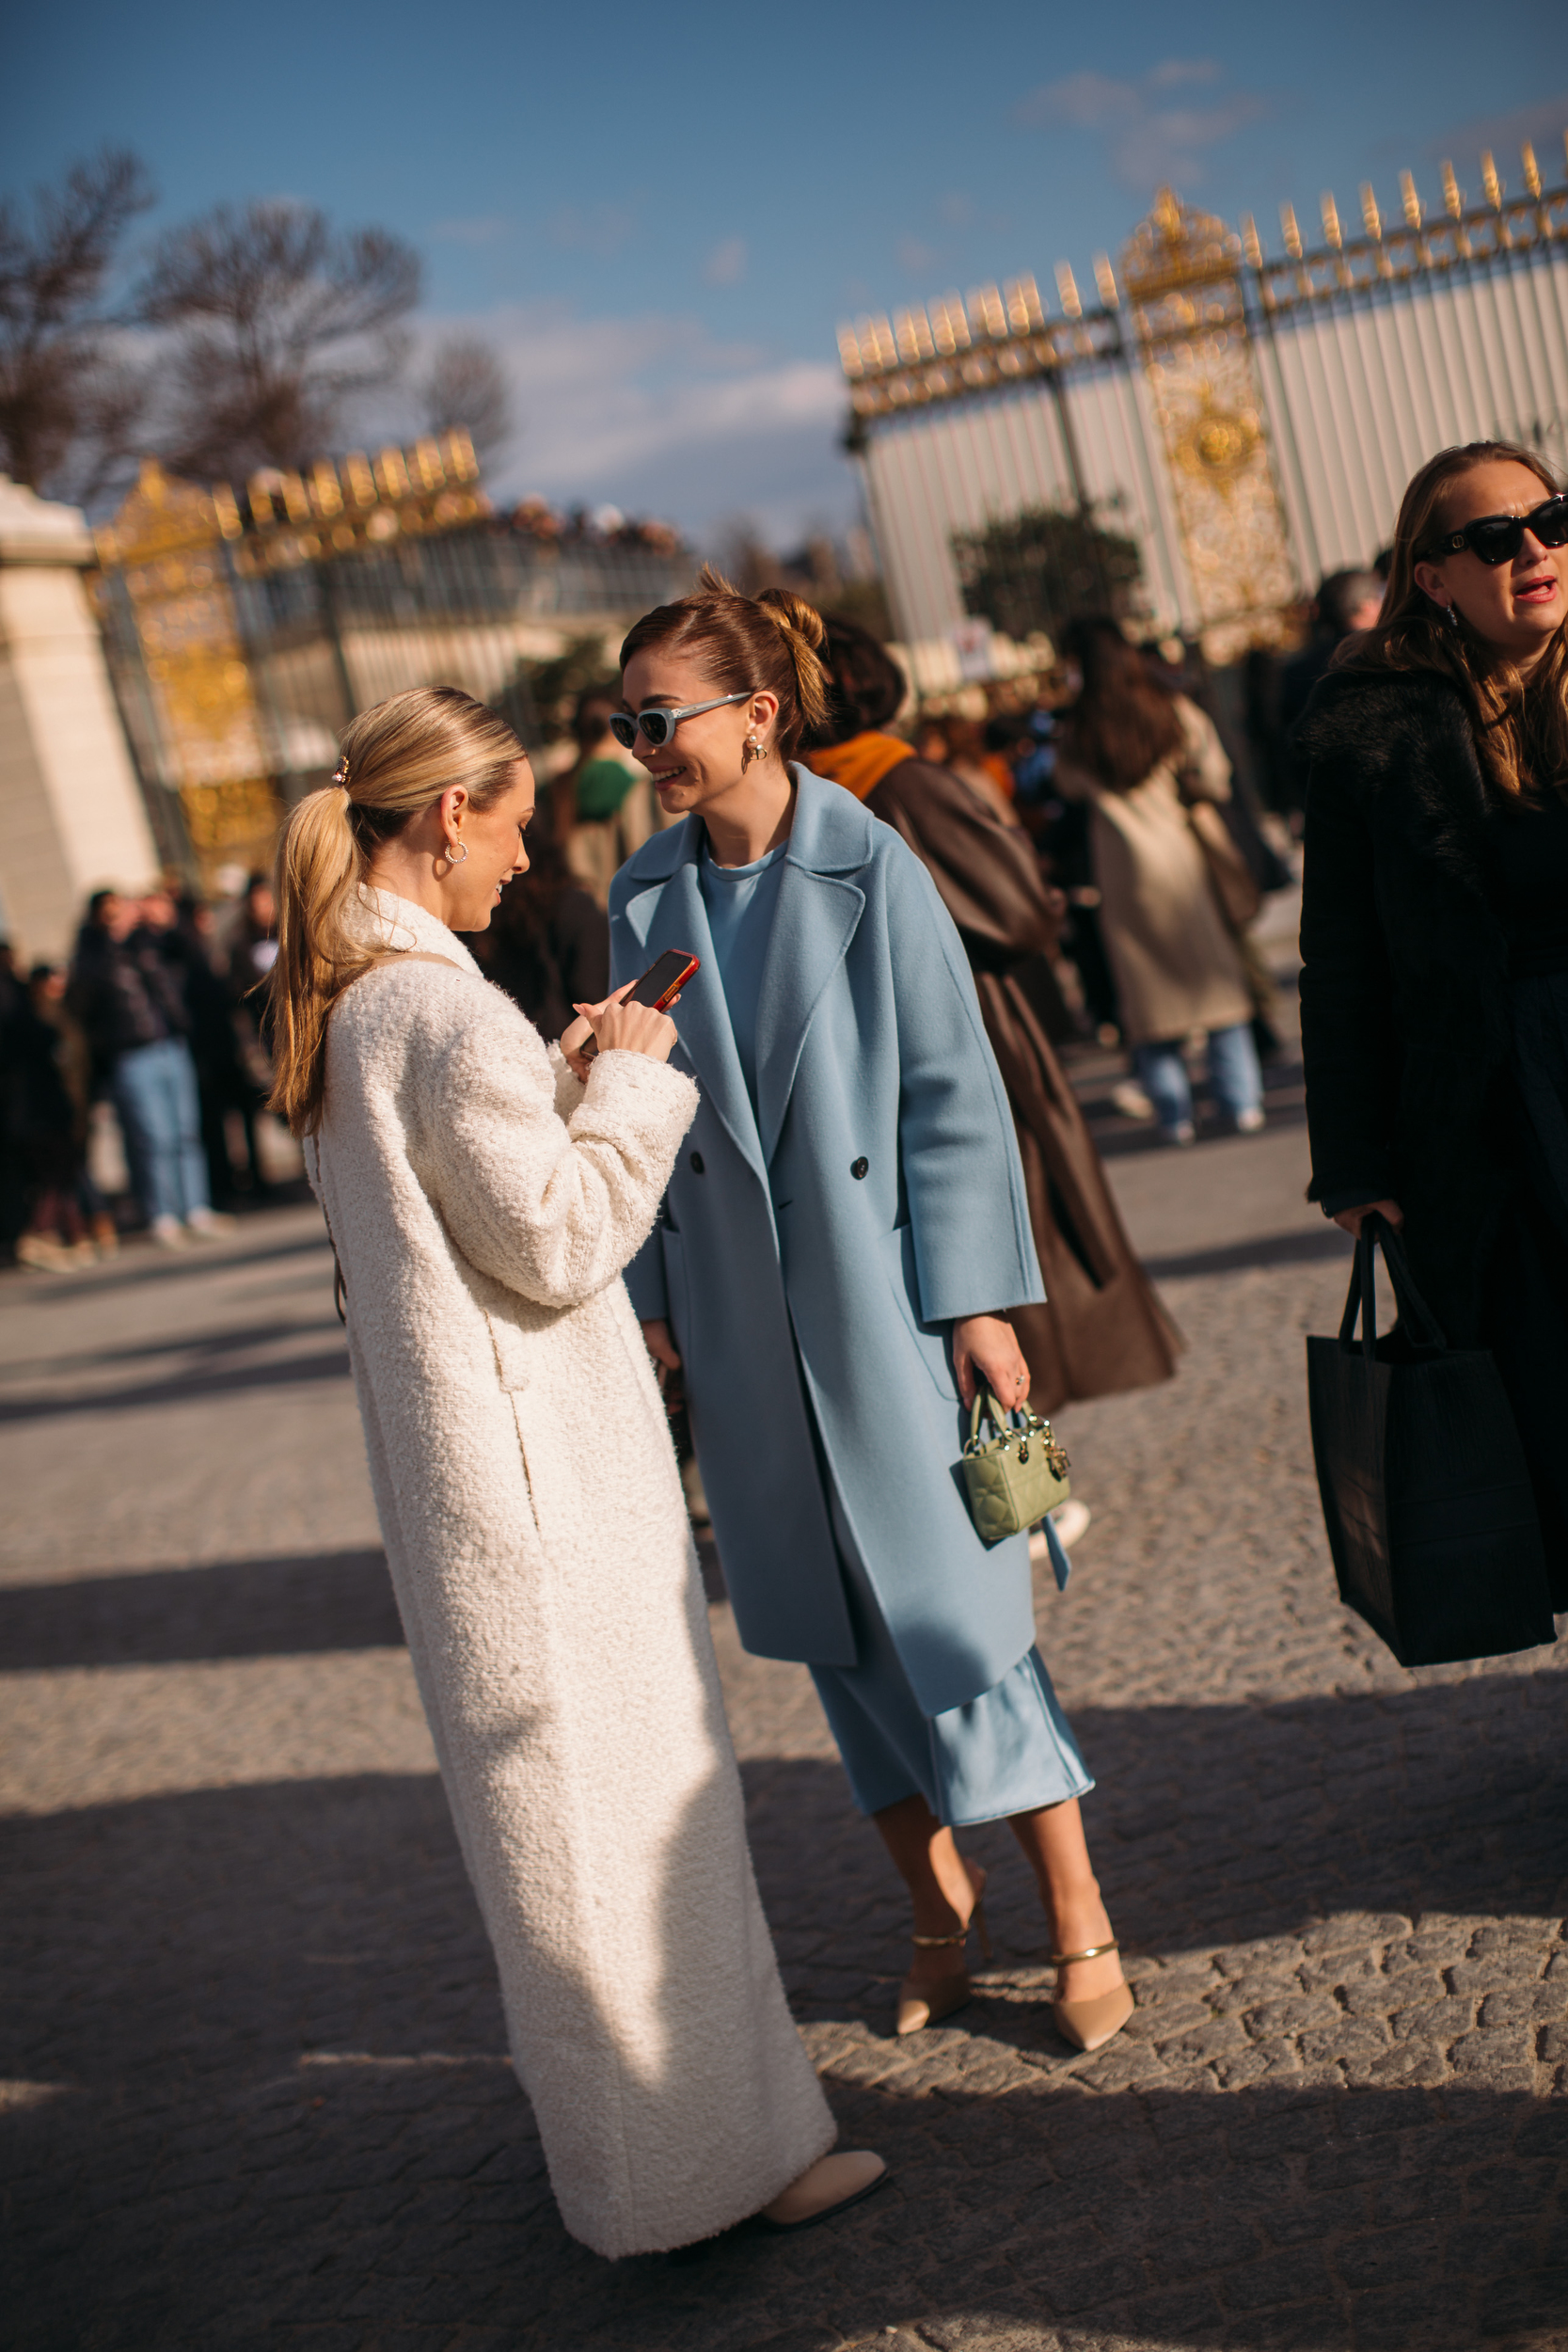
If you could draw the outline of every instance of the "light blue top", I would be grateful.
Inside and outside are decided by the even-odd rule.
[[[719,866],[712,857],[710,843],[704,841],[698,872],[719,977],[722,986],[746,1089],[755,1115],[757,1104],[755,1037],[758,1003],[787,841],[750,865],[729,867]]]

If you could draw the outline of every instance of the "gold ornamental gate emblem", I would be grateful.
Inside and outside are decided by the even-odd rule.
[[[1300,593],[1290,555],[1286,521],[1271,460],[1262,400],[1243,298],[1241,239],[1219,220],[1190,209],[1165,188],[1122,255],[1122,278],[1168,464],[1180,540],[1197,606],[1205,650],[1212,661],[1226,664],[1255,644],[1282,642],[1283,612]]]

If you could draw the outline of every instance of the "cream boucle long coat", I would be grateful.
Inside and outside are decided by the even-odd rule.
[[[459,1837],[498,1960],[513,2060],[533,2105],[565,2226],[602,2255],[619,2256],[695,2242],[757,2210],[832,2146],[836,2131],[785,2004],[745,1840],[740,1793],[668,1425],[620,1271],[648,1234],[698,1094],[689,1078],[643,1056],[605,1053],[584,1089],[441,923],[406,900],[376,896],[391,945],[451,961],[373,969],[339,1001],[329,1021],[325,1120],[309,1161],[345,1277],[351,1357],[388,1565]]]

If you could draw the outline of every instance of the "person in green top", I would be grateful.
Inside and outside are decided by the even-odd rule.
[[[568,865],[603,908],[607,905],[610,882],[621,865],[657,830],[651,789],[644,770],[616,741],[608,724],[616,701],[602,690],[590,690],[579,698],[574,723],[580,755],[557,787],[557,837],[564,842]]]

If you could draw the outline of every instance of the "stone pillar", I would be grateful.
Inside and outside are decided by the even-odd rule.
[[[78,510],[47,501],[0,474],[0,913],[5,931],[27,959],[65,960],[70,951],[87,895],[104,884],[141,888],[158,870],[155,848],[112,691],[100,635],[84,589],[82,571],[95,560],[92,539]]]

